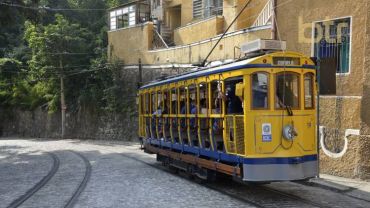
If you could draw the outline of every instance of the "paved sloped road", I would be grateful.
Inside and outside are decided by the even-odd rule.
[[[182,176],[172,174],[162,168],[155,160],[155,156],[146,154],[141,151],[136,143],[132,143],[113,141],[47,140],[34,140],[6,139],[2,138],[0,142],[0,207],[8,207],[16,200],[23,197],[52,171],[55,166],[55,161],[51,155],[55,155],[59,161],[58,168],[47,183],[41,187],[25,200],[19,207],[65,207],[75,193],[79,192],[69,207],[156,207],[160,208],[171,207],[258,207],[370,207],[370,203],[324,189],[293,183],[274,183],[269,185],[257,187],[237,184],[228,180],[211,184],[199,184]],[[87,176],[87,163],[91,168],[91,173]]]

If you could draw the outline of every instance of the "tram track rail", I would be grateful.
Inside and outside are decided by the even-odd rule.
[[[318,184],[312,182],[306,181],[308,182],[295,182],[302,185],[311,187],[315,187],[323,189],[330,191],[334,193],[337,193],[345,196],[348,197],[358,200],[363,201],[369,203],[370,203],[370,200],[355,196],[351,195],[346,192],[348,192],[354,189],[355,188],[351,188],[347,190],[339,190],[339,189],[324,185]]]
[[[89,181],[91,176],[92,168],[90,161],[83,155],[80,153],[74,151],[70,151],[79,157],[84,162],[85,166],[85,171],[84,176],[82,180],[75,190],[72,196],[68,201],[64,208],[73,208],[76,203],[79,197],[86,187],[88,182]]]
[[[210,183],[202,183],[202,186],[217,192],[228,196],[239,201],[250,205],[256,207],[260,208],[285,207],[313,207],[328,208],[329,206],[321,204],[302,198],[298,196],[267,187],[263,186],[256,186],[250,189],[253,193],[247,196],[242,192],[244,191],[234,187],[230,189],[220,186],[220,184]],[[169,169],[161,165],[148,162],[129,155],[124,153],[118,153],[124,157],[138,162],[154,168],[168,173],[173,173]],[[257,195],[266,197],[267,194],[269,200],[264,202],[262,199],[258,199]],[[195,181],[185,177],[178,175],[174,175],[176,176],[190,181],[196,183]],[[240,184],[245,187],[249,185]],[[236,181],[232,183],[237,183]]]
[[[158,170],[172,174],[177,177],[184,179],[185,179],[194,183],[198,183],[194,181],[189,179],[189,178],[182,177],[178,175],[173,174],[169,169],[161,165],[157,164],[150,163],[131,156],[123,153],[117,153],[123,157],[136,161],[145,165],[149,166]],[[222,194],[226,195],[239,201],[259,208],[264,208],[264,207],[250,200],[246,199],[243,197],[237,196],[232,193],[230,193],[221,189],[205,184],[202,183],[202,185],[212,190]]]
[[[56,154],[52,153],[47,153],[53,160],[53,164],[47,175],[42,178],[38,183],[31,188],[24,194],[18,198],[13,201],[7,208],[16,208],[20,206],[29,199],[40,190],[44,187],[45,187],[58,171],[60,166],[60,160]],[[73,192],[72,196],[70,197],[64,207],[65,208],[73,208],[76,203],[79,197],[86,187],[89,180],[91,176],[92,168],[90,161],[83,155],[80,153],[73,151],[69,151],[78,157],[82,160],[85,166],[85,169],[83,178]]]
[[[47,153],[52,159],[53,160],[53,164],[47,175],[46,175],[36,184],[31,188],[24,194],[18,198],[13,201],[8,207],[9,208],[16,208],[23,204],[24,202],[30,198],[42,188],[51,180],[58,170],[60,165],[60,161],[58,157],[53,153]]]
[[[310,200],[305,199],[296,195],[291,194],[278,190],[264,186],[259,187],[261,188],[272,193],[278,194],[287,198],[289,198],[293,200],[299,201],[304,203],[307,204],[311,205],[315,207],[328,208],[330,208],[330,206],[325,205],[314,202]]]

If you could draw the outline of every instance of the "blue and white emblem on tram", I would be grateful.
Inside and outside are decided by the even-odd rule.
[[[262,124],[262,141],[265,142],[271,142],[272,140],[271,125],[270,123],[266,123]]]

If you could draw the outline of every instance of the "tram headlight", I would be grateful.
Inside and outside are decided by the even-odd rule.
[[[286,140],[291,141],[293,141],[295,138],[296,136],[297,138],[298,134],[295,129],[292,125],[286,125],[283,129],[283,136]]]

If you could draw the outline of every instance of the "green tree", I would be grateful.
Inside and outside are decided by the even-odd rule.
[[[64,77],[71,73],[78,73],[88,68],[90,61],[90,57],[93,46],[89,42],[92,38],[92,34],[86,29],[77,24],[72,24],[61,15],[60,14],[56,14],[54,23],[44,26],[36,25],[26,21],[25,39],[32,50],[32,58],[29,62],[30,72],[34,73],[30,75],[32,79],[39,80],[45,87],[50,89],[54,96],[48,96],[52,108],[54,111],[59,100],[60,84],[59,79],[62,75]],[[83,86],[84,78],[77,76],[76,76],[66,78],[65,91],[66,95],[70,97],[70,103],[74,103],[72,99],[78,97],[79,89]]]

